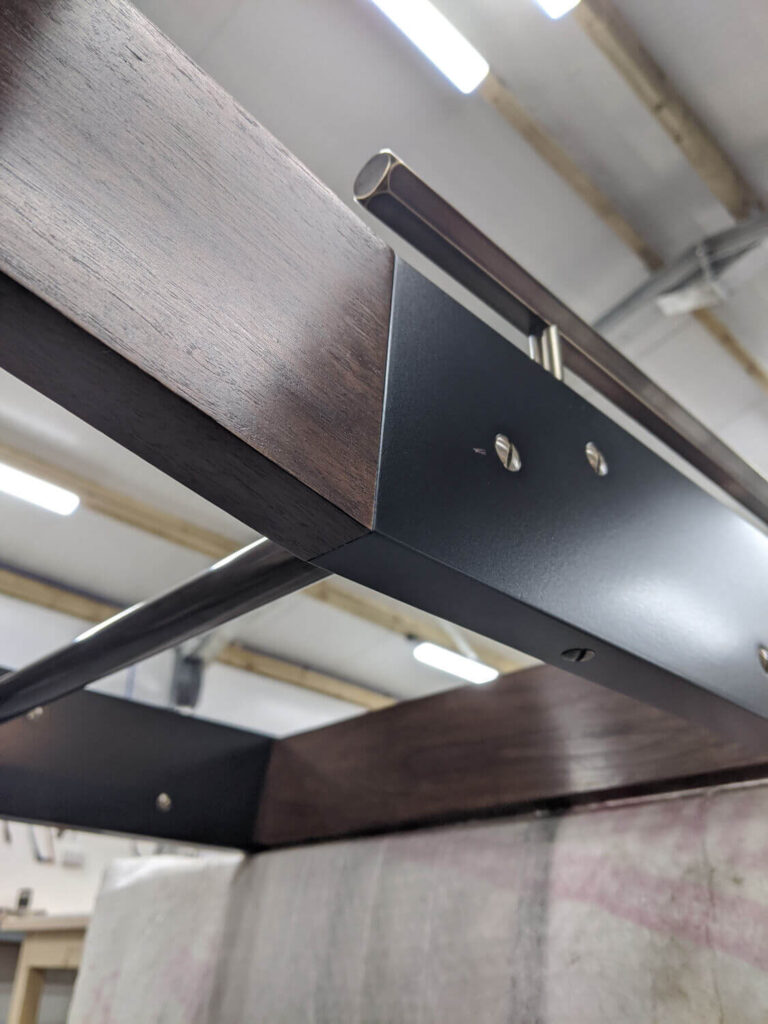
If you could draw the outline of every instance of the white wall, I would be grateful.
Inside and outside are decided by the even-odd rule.
[[[11,842],[0,836],[0,908],[15,908],[19,889],[28,887],[33,889],[32,909],[45,911],[50,914],[87,914],[91,912],[104,869],[115,858],[152,853],[156,846],[155,841],[143,840],[138,843],[128,838],[102,834],[68,831],[59,836],[57,830],[44,826],[34,826],[34,832],[39,850],[44,857],[53,856],[52,863],[42,863],[35,859],[31,834],[33,826],[11,820],[8,824]],[[81,861],[80,866],[64,866],[65,855],[72,859],[74,853]]]

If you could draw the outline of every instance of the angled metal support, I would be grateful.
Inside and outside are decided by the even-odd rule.
[[[57,699],[109,674],[304,587],[328,575],[325,571],[302,561],[266,539],[261,539],[222,560],[186,582],[156,598],[134,606],[85,631],[70,644],[0,679],[0,723]]]

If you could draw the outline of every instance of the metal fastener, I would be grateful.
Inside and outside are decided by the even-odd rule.
[[[44,713],[44,709],[42,706],[38,706],[27,712],[26,717],[29,721],[34,721],[40,718]]]
[[[567,649],[561,653],[561,657],[567,661],[576,663],[590,661],[595,655],[595,651],[587,648],[575,648],[571,649]]]
[[[760,664],[763,670],[768,674],[768,646],[760,645],[758,648],[758,655]]]
[[[172,806],[172,801],[170,796],[165,792],[161,792],[156,799],[156,809],[162,812],[167,812],[171,810]]]
[[[506,435],[500,433],[495,436],[494,447],[497,455],[504,468],[511,472],[516,472],[520,470],[522,465],[521,459],[518,451],[515,446]]]
[[[602,453],[593,442],[588,442],[585,447],[585,452],[588,463],[595,473],[599,476],[605,476],[608,472],[608,465]]]

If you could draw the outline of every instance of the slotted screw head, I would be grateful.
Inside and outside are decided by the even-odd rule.
[[[522,465],[521,459],[518,451],[515,446],[506,435],[500,433],[495,436],[494,447],[497,455],[504,468],[511,472],[516,472],[520,470]]]
[[[602,453],[596,445],[592,442],[588,442],[585,447],[585,452],[588,463],[595,473],[599,476],[605,476],[608,472],[608,465]]]

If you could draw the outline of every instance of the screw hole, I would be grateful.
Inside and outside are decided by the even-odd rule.
[[[595,655],[595,651],[587,648],[574,648],[562,651],[561,656],[564,660],[575,663],[585,662],[591,660]]]

